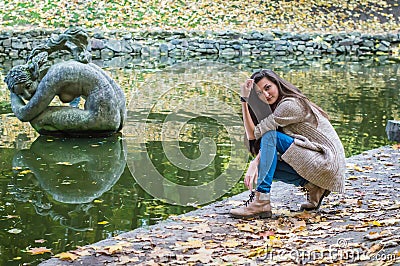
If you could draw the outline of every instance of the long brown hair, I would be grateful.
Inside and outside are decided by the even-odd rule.
[[[254,79],[255,84],[259,82],[262,78],[266,78],[278,86],[279,94],[277,101],[274,104],[270,105],[272,112],[273,112],[281,100],[286,97],[292,97],[300,99],[311,111],[314,115],[318,122],[318,118],[312,109],[311,106],[318,110],[324,117],[329,118],[326,112],[321,108],[312,102],[295,86],[282,78],[272,70],[264,69],[251,74],[251,79]],[[248,140],[245,134],[245,144],[250,152],[254,156],[259,153],[261,139],[253,140]],[[259,122],[256,117],[253,111],[249,105],[249,112],[254,124],[257,125]]]
[[[278,100],[274,104],[270,105],[273,112],[276,107],[283,98],[288,97],[292,97],[300,99],[306,106],[313,107],[319,111],[325,118],[329,119],[328,115],[324,110],[314,103],[309,100],[297,87],[282,78],[277,74],[273,71],[268,69],[263,69],[256,72],[251,75],[251,79],[254,79],[255,84],[259,82],[262,78],[266,78],[278,86],[279,94]],[[317,120],[318,120],[316,114],[314,114]]]

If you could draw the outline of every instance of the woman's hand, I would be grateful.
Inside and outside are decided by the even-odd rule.
[[[246,173],[244,181],[245,184],[248,189],[251,190],[253,189],[253,184],[255,180],[256,182],[258,175],[258,160],[254,160],[250,162],[249,167]]]
[[[254,80],[252,79],[247,79],[246,82],[241,85],[241,89],[240,96],[244,98],[248,98],[250,94],[250,92],[253,86]]]

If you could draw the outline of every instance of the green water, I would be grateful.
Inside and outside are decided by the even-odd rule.
[[[127,133],[112,138],[81,140],[68,140],[46,137],[39,137],[26,125],[19,124],[11,115],[4,84],[1,89],[0,112],[0,137],[0,265],[21,265],[25,263],[35,264],[50,257],[50,253],[31,255],[28,250],[35,247],[46,247],[55,254],[104,239],[139,227],[153,224],[170,216],[187,212],[196,208],[169,204],[154,198],[143,189],[136,179],[149,174],[145,166],[146,155],[158,172],[168,180],[183,185],[197,185],[212,181],[228,169],[233,155],[230,135],[225,126],[236,115],[240,114],[240,103],[236,93],[238,73],[248,73],[263,67],[274,69],[297,86],[315,102],[326,110],[344,145],[347,156],[355,155],[367,150],[390,144],[386,138],[385,127],[387,119],[399,119],[400,93],[399,79],[400,66],[395,62],[370,59],[359,61],[329,59],[295,60],[288,61],[269,58],[237,58],[219,63],[229,64],[230,69],[221,71],[223,75],[215,77],[215,70],[196,69],[197,80],[174,80],[178,75],[160,72],[167,64],[156,61],[138,61],[117,67],[107,67],[109,72],[125,90],[130,106]],[[212,162],[197,172],[184,170],[171,163],[165,152],[160,136],[160,124],[166,121],[174,106],[182,105],[185,99],[194,99],[198,97],[215,98],[233,108],[230,112],[222,111],[221,105],[209,105],[203,114],[195,117],[191,114],[204,106],[194,105],[192,110],[179,112],[180,117],[188,117],[189,121],[177,134],[179,149],[186,158],[195,159],[201,155],[199,144],[202,139],[211,138],[216,145],[215,156]],[[156,96],[157,101],[149,116],[142,115],[143,100]],[[240,181],[220,199],[244,191],[244,186]],[[160,76],[157,83],[149,82],[155,72]],[[149,126],[143,137],[141,133],[141,123]],[[171,88],[167,92],[163,91],[160,79]],[[134,145],[125,145],[128,138],[133,137]],[[4,65],[2,69],[3,76],[9,69],[10,65]],[[232,127],[241,127],[233,122]],[[240,138],[241,134],[236,134],[234,138]],[[128,162],[123,158],[128,154]],[[135,166],[133,175],[131,165]]]

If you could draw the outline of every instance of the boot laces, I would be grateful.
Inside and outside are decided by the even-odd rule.
[[[249,199],[245,201],[245,205],[246,207],[253,201],[255,196],[255,192],[253,191],[252,190],[249,196]]]

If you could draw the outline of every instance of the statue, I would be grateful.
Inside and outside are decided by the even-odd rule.
[[[4,80],[7,84],[11,94],[11,106],[14,113],[19,120],[30,123],[37,132],[44,135],[63,135],[75,137],[104,136],[110,135],[122,129],[126,115],[125,97],[124,93],[115,81],[111,78],[98,66],[90,62],[92,57],[87,50],[88,44],[88,37],[85,31],[78,28],[67,30],[56,39],[50,38],[45,45],[37,46],[28,56],[26,64],[17,66],[11,69]],[[49,65],[47,58],[50,54],[63,49],[73,54],[74,60]],[[79,97],[85,98],[84,109],[75,108],[68,106],[48,106],[56,95],[64,103],[68,103]]]

